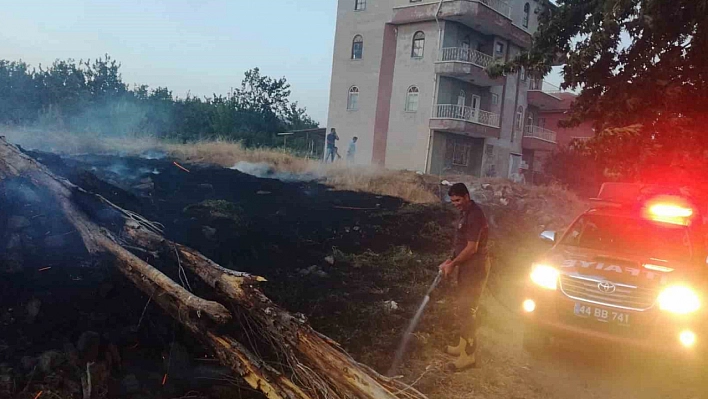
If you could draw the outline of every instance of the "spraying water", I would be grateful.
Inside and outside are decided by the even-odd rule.
[[[407,347],[412,337],[412,334],[415,330],[425,309],[430,301],[430,295],[434,289],[438,286],[442,279],[442,272],[439,272],[434,281],[429,288],[422,302],[414,316],[411,320],[407,329],[398,348],[392,365],[388,373],[389,376],[394,376],[400,366]]]

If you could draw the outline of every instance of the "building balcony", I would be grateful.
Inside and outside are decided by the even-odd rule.
[[[433,116],[430,121],[430,127],[432,130],[443,131],[460,134],[472,137],[489,137],[498,138],[500,134],[500,115],[490,112],[459,105],[451,104],[440,104],[435,106]]]
[[[550,110],[557,109],[562,100],[560,96],[562,90],[558,87],[540,79],[532,79],[528,93],[528,104],[543,110]]]
[[[486,71],[487,68],[495,63],[494,57],[490,55],[468,48],[445,48],[440,51],[440,54],[435,66],[436,72],[439,75],[455,78],[466,81],[475,85],[484,87],[495,86],[499,86],[504,84],[503,78],[491,78]]]
[[[503,0],[444,0],[441,2],[415,3],[394,8],[394,13],[391,23],[396,25],[429,21],[435,21],[436,15],[440,19],[458,22],[466,25],[477,31],[487,35],[499,36],[510,40],[522,48],[530,48],[532,37],[531,33],[514,24],[511,17],[511,7],[509,3]]]
[[[537,126],[526,126],[523,137],[522,146],[524,149],[540,151],[554,151],[557,147],[557,132]]]

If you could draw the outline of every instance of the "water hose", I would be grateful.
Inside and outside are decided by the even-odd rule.
[[[406,350],[412,336],[412,334],[419,323],[422,315],[430,300],[430,295],[437,287],[443,279],[443,272],[440,271],[431,285],[428,289],[424,298],[416,313],[410,323],[396,352],[393,364],[389,370],[388,375],[392,377],[394,376],[401,364]]]

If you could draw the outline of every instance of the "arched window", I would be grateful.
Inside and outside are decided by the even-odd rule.
[[[529,24],[530,14],[530,5],[531,4],[527,3],[524,5],[523,22],[523,27],[528,28]]]
[[[405,107],[405,111],[410,112],[417,112],[419,105],[419,89],[415,86],[411,86],[408,90],[406,97]]]
[[[353,40],[351,58],[355,60],[362,59],[363,55],[363,37],[360,35],[356,35]]]
[[[425,40],[425,36],[424,32],[420,31],[414,34],[413,39],[412,48],[412,52],[411,56],[414,58],[422,58],[424,55]]]
[[[366,0],[355,0],[355,11],[361,11],[366,9]]]
[[[356,86],[352,86],[349,90],[348,94],[347,105],[347,109],[350,110],[358,110],[359,94],[359,88]]]

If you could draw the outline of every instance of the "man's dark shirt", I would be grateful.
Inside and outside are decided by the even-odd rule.
[[[479,244],[477,252],[469,263],[473,263],[479,261],[484,261],[487,256],[488,224],[485,216],[481,208],[475,202],[470,202],[467,208],[463,211],[460,219],[457,225],[454,246],[454,251],[453,256],[456,257],[463,251],[469,242],[478,242]]]
[[[330,148],[334,148],[335,146],[335,142],[338,138],[336,134],[337,133],[331,133],[326,136],[327,147]]]

